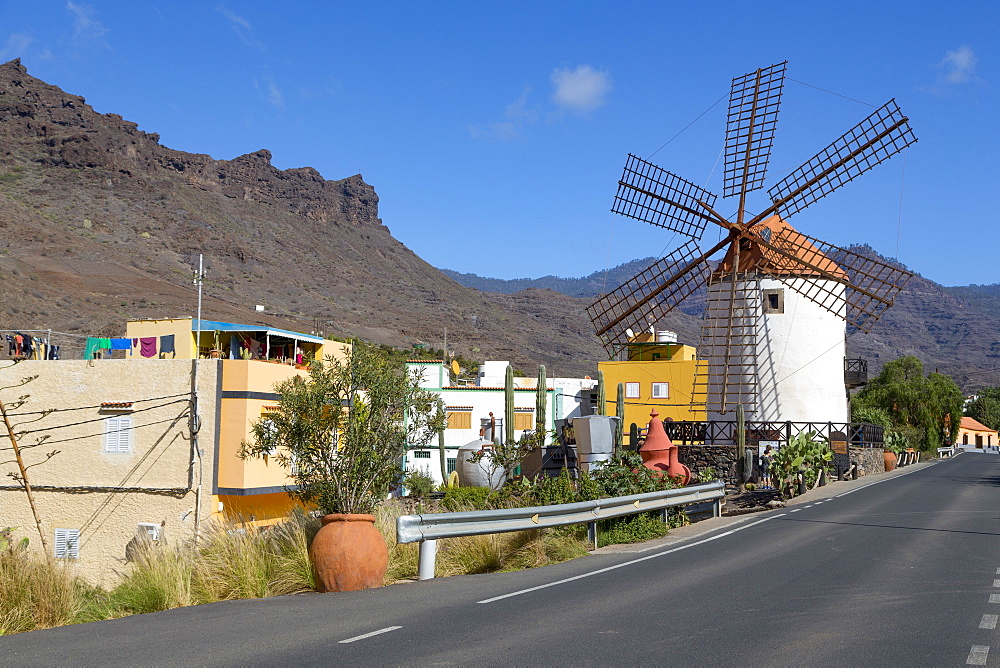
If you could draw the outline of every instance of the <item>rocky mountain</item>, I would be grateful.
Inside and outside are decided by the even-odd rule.
[[[97,113],[81,98],[30,76],[18,60],[0,65],[0,312],[5,330],[50,330],[69,356],[82,353],[83,335],[121,335],[126,319],[193,316],[196,298],[190,274],[203,252],[207,271],[203,317],[362,338],[403,348],[422,341],[438,347],[447,326],[449,347],[472,359],[509,359],[526,372],[545,362],[550,376],[591,374],[604,354],[584,310],[595,294],[614,288],[652,259],[639,260],[578,279],[545,278],[502,281],[434,269],[393,237],[379,216],[376,190],[359,175],[328,181],[311,167],[283,170],[272,167],[267,149],[226,160],[173,150],[119,115]],[[1000,286],[943,287],[917,275],[871,334],[850,337],[850,354],[870,359],[874,368],[903,354],[917,354],[929,368],[952,374],[965,388],[1000,384]],[[658,326],[675,329],[683,340],[698,343],[700,306],[697,295]]]
[[[445,326],[450,348],[473,359],[509,359],[528,372],[541,362],[549,366],[549,375],[591,375],[603,353],[583,311],[584,302],[549,290],[529,289],[513,295],[479,292],[456,283],[396,241],[380,220],[376,190],[359,175],[327,181],[312,167],[284,170],[273,167],[266,149],[225,161],[162,147],[157,136],[114,114],[98,114],[81,98],[30,76],[17,59],[0,66],[0,313],[6,330],[53,329],[65,355],[82,352],[82,335],[121,335],[126,319],[193,316],[196,296],[190,278],[201,252],[206,263],[204,318],[355,336],[404,348],[421,341],[440,347]]]

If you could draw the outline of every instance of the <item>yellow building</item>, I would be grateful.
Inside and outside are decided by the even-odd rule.
[[[696,348],[671,340],[659,333],[640,333],[630,339],[625,361],[599,361],[598,368],[604,375],[606,402],[603,413],[607,415],[616,415],[617,384],[623,384],[625,395],[624,428],[626,435],[632,422],[642,429],[649,422],[651,412],[655,407],[660,419],[702,421],[706,419],[705,406],[692,406],[697,365]]]
[[[76,573],[95,583],[110,584],[126,566],[128,545],[138,538],[148,537],[174,546],[191,539],[214,519],[270,524],[287,515],[293,504],[284,487],[292,483],[285,469],[270,457],[243,461],[237,454],[241,443],[251,437],[253,423],[278,404],[275,383],[307,372],[306,366],[295,364],[296,355],[344,357],[349,347],[319,337],[269,328],[203,321],[200,358],[195,359],[197,320],[129,321],[127,337],[155,341],[158,352],[163,346],[162,336],[175,352],[143,358],[140,341],[127,359],[29,360],[0,368],[0,387],[14,387],[24,377],[35,376],[23,391],[3,393],[5,403],[30,393],[28,403],[9,411],[15,423],[30,423],[20,445],[42,444],[25,451],[26,464],[39,463],[29,473],[49,552],[70,564]],[[16,537],[27,536],[33,549],[41,548],[24,490],[5,474],[17,471],[9,438],[0,439],[0,526],[19,527]],[[262,341],[270,359],[239,357],[240,344],[248,340]],[[239,358],[217,358],[216,331],[225,346],[231,336],[241,343],[229,349]],[[58,450],[52,458],[42,463],[47,453]]]

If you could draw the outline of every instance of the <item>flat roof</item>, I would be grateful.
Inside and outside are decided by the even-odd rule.
[[[267,325],[248,325],[206,320],[202,319],[200,329],[203,331],[210,331],[217,330],[221,331],[254,332],[261,332],[266,334],[283,336],[289,338],[321,344],[326,342],[326,339],[317,336],[289,331],[266,326]],[[192,331],[197,331],[199,328],[197,324],[198,320],[192,318]]]

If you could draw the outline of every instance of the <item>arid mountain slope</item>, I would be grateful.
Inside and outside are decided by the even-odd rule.
[[[378,195],[359,175],[330,182],[310,167],[280,171],[270,164],[270,153],[263,149],[228,161],[172,150],[118,115],[96,113],[83,99],[32,77],[17,60],[0,65],[0,296],[5,329],[50,329],[77,334],[121,334],[127,318],[192,316],[196,306],[190,272],[203,252],[207,270],[205,318],[257,323],[364,338],[403,347],[422,341],[439,347],[446,326],[450,348],[473,358],[509,359],[526,370],[545,362],[551,374],[591,374],[602,352],[582,309],[583,302],[551,291],[528,290],[515,295],[487,294],[463,287],[423,261],[392,237],[378,216]],[[264,315],[253,311],[256,303],[266,306]]]

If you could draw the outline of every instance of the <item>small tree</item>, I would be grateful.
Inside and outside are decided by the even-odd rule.
[[[40,446],[48,439],[48,435],[39,436],[34,443],[24,445],[18,440],[31,432],[20,428],[25,425],[42,419],[51,413],[53,409],[39,411],[34,418],[15,423],[11,419],[11,415],[8,411],[17,410],[25,404],[31,395],[21,395],[14,402],[6,403],[0,397],[0,412],[4,425],[4,432],[0,434],[0,438],[6,437],[14,458],[0,463],[0,465],[17,463],[18,472],[8,472],[8,476],[21,486],[25,493],[39,536],[42,547],[47,559],[52,559],[42,525],[42,521],[38,511],[29,477],[28,470],[44,463],[59,453],[57,449],[44,454],[42,459],[28,464],[24,454]],[[20,388],[38,377],[30,376],[21,379],[18,383],[0,389],[5,390]],[[14,361],[10,366],[17,365]],[[7,450],[4,446],[0,450]]]
[[[343,360],[328,357],[325,361],[311,364],[308,378],[296,377],[277,383],[275,388],[280,397],[277,410],[253,424],[253,440],[242,444],[240,454],[242,458],[272,456],[289,471],[295,485],[289,492],[303,502],[316,504],[323,513],[371,513],[386,497],[393,485],[399,481],[401,459],[409,444],[424,444],[444,426],[436,395],[419,387],[419,372],[406,373],[405,365],[391,361],[372,346],[357,343]]]
[[[864,389],[852,397],[853,414],[858,417],[858,409],[871,408],[881,409],[891,417],[893,428],[911,437],[914,441],[911,445],[931,452],[941,444],[942,438],[953,441],[960,424],[958,417],[962,415],[963,397],[960,389],[950,377],[934,372],[924,376],[922,363],[915,356],[905,356],[886,364],[879,376],[870,381]]]
[[[992,429],[1000,429],[1000,387],[994,387],[979,391],[977,398],[968,404],[965,411],[965,415],[974,418],[982,424]]]

